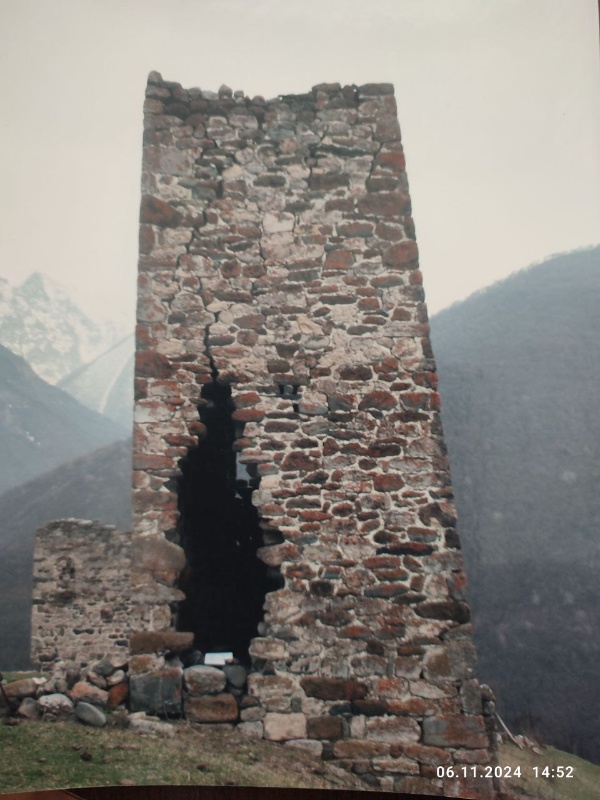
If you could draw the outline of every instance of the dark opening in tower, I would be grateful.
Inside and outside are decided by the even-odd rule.
[[[234,405],[230,386],[219,381],[214,369],[212,381],[203,387],[199,409],[200,419],[206,428],[206,435],[181,463],[178,496],[180,542],[186,554],[187,563],[178,583],[187,598],[179,604],[177,630],[194,632],[195,647],[203,652],[230,651],[242,662],[249,663],[248,649],[251,639],[257,635],[258,624],[262,621],[265,595],[280,586],[280,577],[267,567],[256,555],[256,550],[265,543],[258,513],[251,500],[253,490],[257,488],[260,480],[256,464],[239,464],[236,454],[235,441],[242,435],[243,425],[232,420]]]

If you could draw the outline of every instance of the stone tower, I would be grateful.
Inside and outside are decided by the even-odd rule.
[[[133,641],[191,642],[201,651],[228,650],[250,668],[244,723],[250,733],[277,741],[296,740],[368,778],[373,786],[408,791],[491,797],[491,782],[471,777],[492,759],[492,727],[475,673],[475,656],[447,461],[439,415],[439,401],[393,86],[321,84],[306,94],[252,99],[223,87],[216,93],[182,87],[151,73],[146,94],[140,241],[134,453]],[[454,766],[457,779],[445,777],[446,766]]]

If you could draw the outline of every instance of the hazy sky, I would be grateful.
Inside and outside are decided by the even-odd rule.
[[[428,305],[433,312],[511,272],[554,253],[600,242],[600,79],[597,0],[210,0],[0,0],[1,171],[0,176],[0,275],[14,283],[38,269],[69,285],[78,300],[134,313],[143,97],[147,73],[156,69],[167,79],[216,91],[222,83],[250,94],[302,93],[319,82],[361,83],[387,81],[395,84]]]

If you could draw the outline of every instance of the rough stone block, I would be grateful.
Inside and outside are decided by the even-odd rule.
[[[264,719],[264,732],[265,738],[274,741],[284,741],[292,739],[306,739],[306,718],[304,714],[298,713],[292,713],[288,714],[280,713],[267,713]]]
[[[423,743],[435,747],[450,747],[485,748],[487,744],[487,738],[482,717],[459,715],[425,717],[423,724]]]
[[[6,683],[3,687],[4,692],[9,699],[20,700],[26,697],[34,697],[40,685],[40,681],[32,678],[26,678]]]
[[[227,683],[231,686],[237,689],[241,689],[247,684],[248,671],[242,665],[234,664],[227,664],[222,669],[226,677]]]
[[[130,634],[130,646],[132,655],[145,654],[151,654],[178,653],[190,649],[193,645],[194,633],[167,631],[148,631],[146,632],[138,632]]]
[[[223,670],[210,666],[199,665],[190,667],[184,670],[184,685],[190,695],[209,695],[220,694],[225,689],[226,681],[226,676]]]
[[[475,648],[471,641],[448,642],[444,647],[432,648],[424,660],[424,678],[431,680],[452,680],[471,679],[475,673],[476,659]]]
[[[417,721],[413,719],[405,717],[373,717],[366,720],[366,737],[368,740],[386,742],[393,744],[400,742],[408,744],[418,742],[421,735],[421,729]]]
[[[305,677],[301,679],[300,683],[306,694],[310,697],[315,697],[322,700],[347,700],[360,699],[365,698],[368,692],[368,688],[366,684],[356,679],[336,678]]]
[[[182,710],[182,683],[183,671],[180,667],[163,668],[150,673],[145,673],[131,676],[129,686],[131,707],[132,711],[143,711],[160,716],[181,716]]]
[[[323,752],[323,746],[322,742],[311,739],[293,739],[285,742],[284,746],[303,751],[315,758],[320,758]]]
[[[284,712],[290,709],[291,705],[291,697],[298,687],[297,681],[289,675],[263,675],[251,673],[248,678],[248,694],[258,698],[267,710],[275,712]]]
[[[242,721],[247,722],[251,722],[260,721],[265,717],[266,713],[265,709],[259,706],[255,706],[257,707],[243,708],[240,712],[240,717]]]
[[[186,563],[185,553],[181,547],[169,541],[162,536],[157,534],[146,535],[134,537],[132,557],[137,569],[148,572],[159,582],[172,587]]]
[[[190,722],[199,723],[229,723],[238,721],[238,706],[235,697],[230,694],[223,693],[216,695],[207,695],[195,697],[191,696],[185,698],[184,703],[184,712],[185,716]]]
[[[128,682],[124,682],[113,685],[109,689],[108,691],[107,710],[113,710],[126,701],[129,694],[129,686]]]
[[[101,707],[106,707],[108,700],[108,692],[85,681],[80,681],[73,686],[68,692],[70,699],[75,703],[82,701],[94,705]]]
[[[336,740],[342,738],[343,734],[343,726],[341,717],[337,716],[322,716],[307,719],[307,734],[310,739],[323,739]]]
[[[283,641],[271,638],[254,638],[250,644],[249,653],[251,657],[274,661],[285,658],[286,654],[286,647]],[[261,550],[270,550],[277,546],[273,546],[268,548],[261,548]]]
[[[244,735],[254,738],[262,739],[264,734],[264,729],[262,721],[246,721],[241,723],[237,726],[237,730]]]

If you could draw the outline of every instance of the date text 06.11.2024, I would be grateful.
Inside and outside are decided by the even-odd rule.
[[[495,766],[479,767],[462,765],[464,766],[438,766],[436,773],[438,778],[455,778],[466,777],[487,779],[496,778],[518,778],[522,776],[523,770],[521,766]],[[535,778],[573,778],[575,769],[571,766],[546,766],[542,767],[534,766],[530,768]]]

